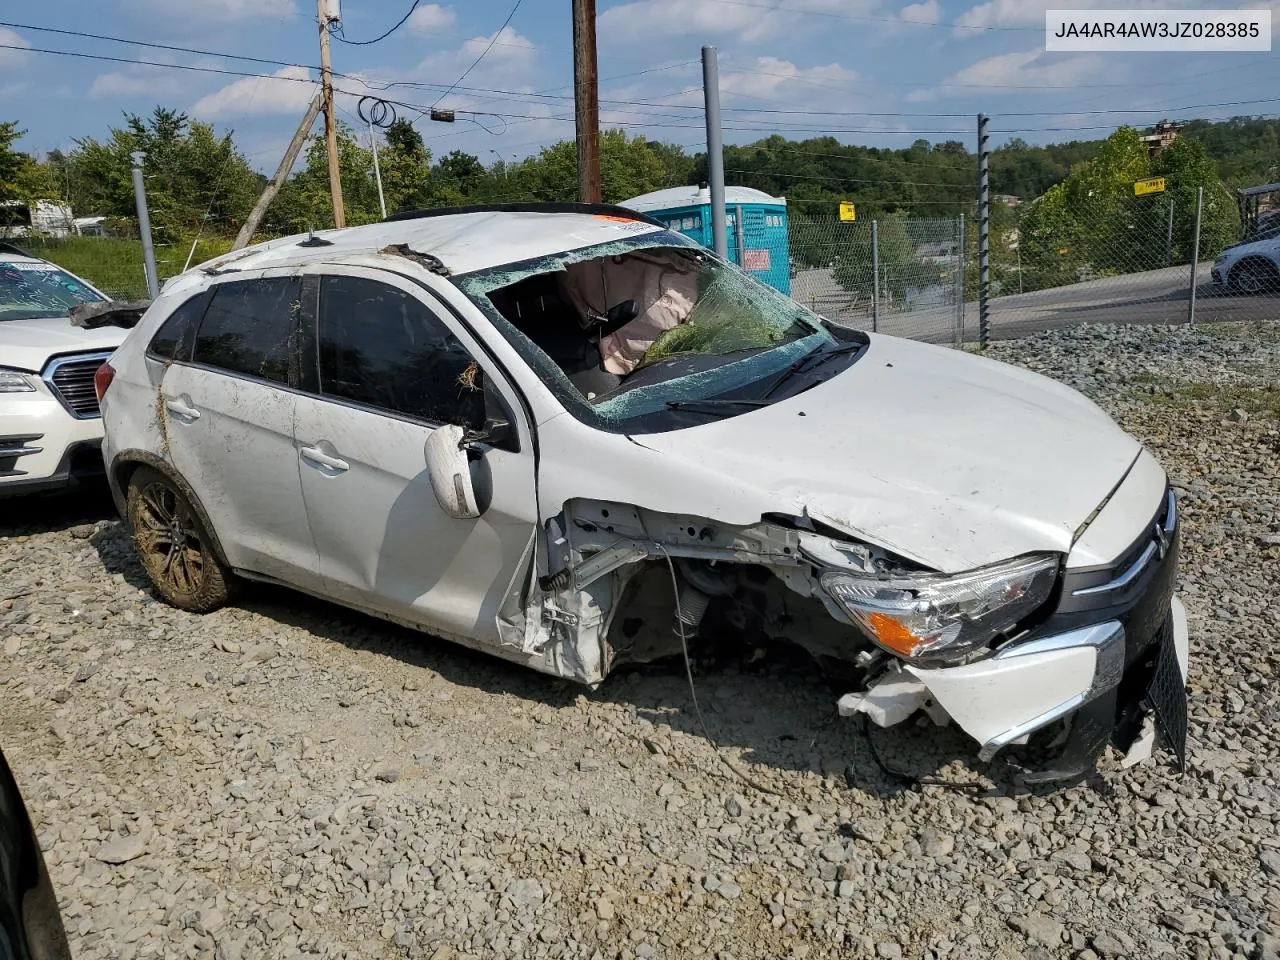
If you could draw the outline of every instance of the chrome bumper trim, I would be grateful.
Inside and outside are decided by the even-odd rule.
[[[993,659],[1004,660],[1079,647],[1093,647],[1097,651],[1094,675],[1090,688],[1053,707],[1036,717],[989,739],[981,747],[978,758],[984,762],[990,761],[1000,749],[1065,717],[1119,684],[1124,670],[1125,646],[1125,631],[1119,621],[1108,621],[1104,623],[1005,647]]]

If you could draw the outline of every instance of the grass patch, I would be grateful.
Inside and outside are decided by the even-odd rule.
[[[1218,339],[1268,343],[1280,342],[1280,323],[1276,320],[1254,320],[1246,321],[1198,324],[1197,331]]]
[[[1157,394],[1141,393],[1134,396],[1148,404],[1181,408],[1195,406],[1208,407],[1223,414],[1239,409],[1254,417],[1280,420],[1280,388],[1231,384],[1218,384],[1206,382],[1169,384],[1165,392]]]
[[[31,254],[48,260],[83,278],[116,299],[144,299],[147,294],[141,242],[137,240],[101,237],[73,237],[62,239],[22,239],[16,244]],[[186,242],[156,246],[157,272],[161,282],[181,272],[191,250],[191,239]],[[232,240],[228,238],[209,237],[201,239],[191,262],[193,266],[230,250]]]

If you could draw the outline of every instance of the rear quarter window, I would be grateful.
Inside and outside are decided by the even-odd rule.
[[[191,360],[194,333],[207,308],[211,295],[209,291],[203,291],[190,298],[174,310],[153,336],[147,348],[147,355],[155,359],[170,362],[182,362]]]

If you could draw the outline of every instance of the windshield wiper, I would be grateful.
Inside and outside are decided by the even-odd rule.
[[[694,409],[701,407],[741,406],[755,408],[769,406],[767,402],[763,400],[716,398],[709,398],[705,399],[695,399],[684,401],[666,401],[665,406],[668,410]]]
[[[778,376],[761,397],[762,402],[768,398],[790,378],[810,366],[811,361],[816,366],[832,357],[849,353],[862,349],[863,343],[848,343],[825,351],[820,347],[799,357]]]

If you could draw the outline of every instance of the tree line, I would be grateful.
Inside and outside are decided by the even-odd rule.
[[[1162,263],[1168,253],[1159,212],[1174,204],[1174,259],[1186,262],[1196,187],[1206,187],[1208,236],[1201,248],[1210,254],[1238,231],[1231,186],[1280,180],[1280,120],[1238,118],[1226,121],[1190,121],[1172,147],[1150,159],[1135,130],[1123,127],[1107,139],[1036,146],[1015,139],[991,152],[990,177],[992,195],[1020,197],[1018,206],[992,204],[993,265],[999,281],[1010,282],[1016,259],[1023,289],[1069,281],[1084,267],[1111,273]],[[0,200],[62,199],[80,216],[104,215],[127,231],[133,221],[132,155],[142,153],[153,226],[160,243],[202,233],[207,236],[234,236],[266,182],[230,136],[172,109],[157,107],[148,117],[129,114],[103,138],[79,137],[71,148],[36,158],[15,149],[22,132],[19,122],[0,122]],[[830,232],[840,201],[855,201],[859,218],[953,219],[976,210],[976,158],[962,142],[918,140],[901,149],[847,145],[830,136],[797,141],[774,135],[751,144],[725,148],[726,181],[788,198],[794,247],[801,266],[827,265],[832,258],[818,241]],[[523,160],[486,165],[475,155],[456,150],[436,156],[413,125],[400,119],[379,135],[378,156],[388,211],[505,201],[568,201],[576,195],[576,153],[572,140],[556,143]],[[605,201],[614,202],[665,187],[698,183],[706,178],[706,156],[677,146],[609,129],[601,134],[601,167]],[[263,236],[295,233],[332,224],[324,140],[315,135],[260,226]],[[339,123],[339,153],[348,223],[359,224],[381,219],[369,137]],[[1132,196],[1131,180],[1150,175],[1169,177],[1169,193],[1154,201]]]

